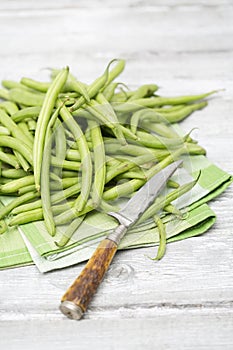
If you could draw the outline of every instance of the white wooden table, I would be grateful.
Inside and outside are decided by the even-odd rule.
[[[200,129],[194,135],[208,151],[208,157],[225,170],[233,173],[232,149],[233,145],[233,2],[229,0],[147,0],[141,1],[125,0],[111,1],[39,0],[0,0],[0,79],[16,79],[22,76],[37,76],[46,73],[40,68],[69,65],[74,73],[85,81],[90,81],[101,73],[107,62],[114,57],[124,57],[128,62],[122,80],[133,86],[141,83],[154,82],[160,84],[163,95],[200,92],[221,88],[227,89],[213,99],[208,108],[195,114],[183,123],[182,128],[188,131],[196,125]],[[4,349],[102,349],[194,349],[229,350],[233,348],[233,192],[232,187],[210,204],[218,216],[216,225],[205,235],[169,245],[165,259],[158,263],[150,261],[145,255],[154,255],[155,248],[142,249],[118,253],[107,276],[84,319],[79,322],[71,321],[62,316],[58,310],[59,299],[72,280],[83,269],[81,265],[42,275],[34,266],[2,271],[0,275],[0,348]]]

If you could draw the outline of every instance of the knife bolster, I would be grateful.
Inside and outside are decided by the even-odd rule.
[[[114,242],[118,245],[125,234],[128,228],[125,225],[121,224],[114,230],[114,231],[109,234],[107,238],[110,240]]]

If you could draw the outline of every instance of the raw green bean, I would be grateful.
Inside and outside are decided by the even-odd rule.
[[[28,172],[31,168],[30,164],[27,161],[23,156],[22,154],[15,150],[13,150],[13,152],[18,162],[25,172]]]
[[[35,132],[36,128],[36,121],[34,119],[30,118],[31,119],[27,120],[28,130],[32,132]]]
[[[0,223],[0,235],[6,232],[8,228],[6,222],[3,220],[1,220]]]
[[[10,99],[9,92],[8,90],[4,89],[0,89],[0,99],[9,100]]]
[[[8,128],[12,135],[13,136],[18,139],[18,142],[21,142],[21,140],[30,147],[32,147],[32,142],[24,133],[19,127],[4,111],[0,109],[0,123],[4,126]]]
[[[143,120],[147,119],[154,122],[155,123],[167,123],[167,121],[164,116],[153,110],[147,109],[141,109],[137,111],[133,113],[133,114],[130,121],[131,131],[134,133],[136,133],[138,126]]]
[[[114,82],[111,83],[105,88],[104,89],[102,92],[105,97],[108,101],[110,101],[114,95],[115,91],[115,90],[119,84],[120,83],[112,83]]]
[[[65,130],[62,124],[59,119],[57,119],[54,130],[55,136],[55,150],[56,158],[58,158],[62,164],[66,157],[66,139]],[[62,174],[62,168],[57,168],[53,170],[60,178]]]
[[[138,99],[146,97],[150,97],[153,96],[154,92],[156,92],[158,90],[158,86],[155,84],[146,84],[141,86],[140,86],[132,95],[128,100],[128,101],[132,101]]]
[[[163,106],[160,108],[155,108],[153,109],[154,111],[162,114],[165,113],[169,113],[177,111],[181,109],[186,105],[184,104],[180,105],[176,105],[167,107],[169,106]]]
[[[28,126],[26,122],[22,121],[17,124],[19,128],[23,133],[24,135],[24,140],[27,139],[28,141],[28,145],[29,143],[30,140],[30,146],[33,147],[34,139],[33,135],[29,132]]]
[[[159,196],[155,201],[142,215],[137,222],[137,224],[143,223],[144,222],[158,213],[158,211],[162,209],[179,197],[180,197],[184,194],[189,191],[194,187],[197,182],[199,178],[199,176],[194,180],[181,186],[173,191],[169,193],[165,196]]]
[[[92,121],[88,121],[88,125],[91,130],[91,137],[93,146],[94,160],[94,179],[92,188],[91,197],[93,202],[93,206],[96,208],[98,207],[101,201],[105,183],[106,171],[106,167],[105,150],[102,136],[101,131],[99,126],[96,122]]]
[[[20,188],[25,186],[34,184],[34,179],[33,175],[29,175],[18,179],[13,180],[10,182],[4,185],[1,185],[0,188],[0,193],[5,193],[5,194],[17,192]]]
[[[15,88],[9,91],[9,93],[10,99],[18,104],[32,107],[33,106],[42,106],[45,96],[41,94],[37,94],[23,89]]]
[[[41,178],[41,183],[40,181],[41,189],[41,199],[43,214],[44,221],[48,232],[51,236],[54,236],[56,232],[55,224],[54,221],[51,207],[50,184],[50,175],[49,177],[50,169],[51,156],[52,142],[52,135],[50,127],[50,125],[48,125],[47,132],[46,130],[44,149],[42,162],[41,167],[41,171],[43,175]]]
[[[79,227],[83,221],[85,217],[85,215],[83,215],[73,220],[69,226],[67,228],[65,232],[62,236],[60,240],[54,243],[59,247],[64,247],[69,241],[75,232]]]
[[[180,184],[179,186],[179,183],[178,183],[173,180],[169,179],[167,183],[168,187],[173,188],[179,188]]]
[[[0,127],[0,135],[2,135],[9,136],[10,134],[9,129],[5,127],[1,126]]]
[[[23,89],[29,91],[31,91],[31,89],[27,89],[29,88],[20,83],[15,81],[9,80],[3,80],[2,82],[2,86],[9,90],[17,88],[19,89]]]
[[[8,224],[10,227],[19,225],[33,222],[42,220],[43,218],[43,213],[41,208],[33,210],[29,210],[31,211],[21,213],[15,216],[10,220]]]
[[[141,128],[148,131],[157,133],[158,134],[166,138],[178,138],[179,136],[171,127],[165,124],[161,123],[151,123],[145,120],[141,122]]]
[[[197,95],[188,96],[170,97],[160,97],[144,98],[135,100],[131,103],[114,103],[113,107],[116,112],[131,112],[136,111],[144,107],[151,108],[158,106],[171,105],[184,104],[194,102],[205,98],[217,92],[217,90],[206,93]]]
[[[43,104],[38,118],[36,131],[35,136],[33,152],[33,160],[35,181],[36,187],[39,192],[40,190],[41,166],[43,153],[45,138],[45,134],[48,124],[50,116],[55,106],[58,95],[65,83],[66,82],[69,70],[68,67],[60,72],[52,83],[47,92],[43,101]]]
[[[172,138],[168,138],[157,136],[154,133],[153,135],[144,131],[137,131],[136,135],[138,136],[138,142],[143,145],[147,147],[161,149],[167,149],[180,147],[183,145],[184,141],[179,137],[175,138],[177,139]]]
[[[21,141],[22,142],[17,141],[19,140],[15,138],[10,136],[1,136],[0,139],[0,146],[7,147],[9,147],[19,152],[29,163],[31,166],[33,163],[32,154],[31,150],[28,146],[28,145]]]
[[[27,107],[20,110],[12,115],[11,117],[14,122],[16,122],[16,123],[26,119],[33,118],[37,118],[39,115],[41,109],[42,108],[37,106],[35,107]]]
[[[112,80],[120,74],[124,68],[125,62],[122,60],[118,60],[118,62],[114,68],[110,71],[109,72],[109,68],[113,61],[117,61],[116,60],[112,60],[108,65],[102,76],[98,78],[91,84],[87,87],[87,92],[90,99],[94,97],[100,90],[104,88],[112,82]],[[70,113],[81,107],[85,102],[85,99],[82,95],[70,109]]]
[[[12,115],[18,111],[18,109],[17,105],[13,102],[9,101],[5,101],[5,102],[0,103],[0,108],[4,109],[6,113],[7,113],[11,116]]]
[[[20,169],[2,169],[2,177],[13,179],[18,179],[24,177],[28,175],[24,170]]]
[[[22,187],[18,190],[18,195],[22,195],[29,192],[35,192],[36,190],[34,183],[33,185],[29,185]]]
[[[46,93],[51,84],[52,83],[45,82],[41,82],[28,78],[23,77],[20,82],[20,85],[22,85],[34,90],[36,90],[40,92]]]
[[[154,219],[156,226],[157,224],[159,234],[160,242],[159,241],[159,246],[156,257],[154,258],[150,258],[153,260],[158,260],[162,259],[165,254],[166,250],[166,232],[164,223],[162,221],[159,216],[155,215],[154,215],[153,219]]]
[[[30,192],[18,197],[13,200],[7,205],[1,208],[0,209],[0,219],[4,218],[7,215],[15,208],[24,203],[32,200],[38,197],[38,194],[35,192]]]
[[[174,215],[180,218],[183,218],[183,215],[180,210],[175,207],[175,206],[170,203],[170,204],[167,205],[162,209],[166,212]]]
[[[79,161],[81,160],[80,153],[78,150],[68,149],[66,153],[66,157],[65,155],[66,160],[75,161]]]
[[[90,193],[92,181],[92,165],[91,156],[86,139],[80,127],[75,121],[73,117],[66,107],[64,105],[61,109],[60,114],[64,122],[69,129],[73,134],[78,146],[81,158],[82,172],[86,176],[82,176],[81,188],[81,192],[76,201],[75,206],[78,211],[81,211],[84,207],[86,203]],[[60,106],[60,101],[59,104]]]
[[[204,109],[202,108],[206,107],[208,103],[205,101],[203,101],[203,102],[191,104],[186,106],[179,110],[172,113],[166,114],[165,118],[166,118],[168,122],[173,123],[179,122],[180,121],[184,119],[192,113],[197,110]]]
[[[20,167],[19,163],[17,159],[14,155],[7,153],[6,153],[1,150],[0,151],[0,160],[5,163],[8,164],[17,169]]]

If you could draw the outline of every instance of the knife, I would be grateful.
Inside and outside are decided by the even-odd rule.
[[[60,307],[60,311],[69,318],[78,320],[82,317],[104,276],[116,252],[120,242],[129,228],[138,220],[141,215],[152,203],[163,188],[168,180],[179,166],[182,164],[182,160],[180,160],[170,164],[155,175],[142,187],[136,193],[119,212],[112,212],[108,214],[116,218],[119,223],[118,227],[103,240],[102,240],[82,271],[77,278],[62,297]]]

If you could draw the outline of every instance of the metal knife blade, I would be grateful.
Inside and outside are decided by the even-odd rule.
[[[136,193],[126,204],[119,212],[113,212],[107,213],[114,217],[118,220],[121,225],[122,232],[122,234],[119,233],[120,228],[117,228],[117,232],[114,232],[109,235],[108,238],[114,241],[118,244],[122,238],[126,231],[124,228],[128,229],[128,227],[133,225],[140,217],[144,212],[152,203],[163,188],[168,180],[179,166],[184,162],[181,160],[172,163],[154,175],[151,179],[147,181],[145,185],[140,188]]]

